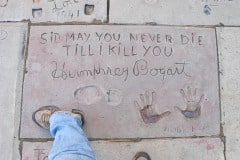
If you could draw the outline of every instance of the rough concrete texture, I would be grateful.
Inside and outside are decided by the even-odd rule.
[[[240,138],[240,124],[239,126],[240,118],[239,114],[240,112],[240,83],[239,79],[240,75],[240,65],[239,67],[240,59],[240,28],[217,28],[218,38],[219,53],[220,63],[220,72],[221,94],[222,117],[224,133],[226,137],[226,155],[227,159],[232,160],[238,160],[240,156],[240,144],[239,146]]]
[[[167,159],[172,160],[239,160],[240,154],[239,106],[240,102],[240,19],[240,1],[234,0],[100,0],[0,0],[0,21],[10,23],[0,23],[0,113],[0,160],[46,160],[52,142],[47,142],[43,138],[50,137],[48,131],[45,132],[32,123],[31,117],[32,111],[42,105],[57,105],[64,109],[68,109],[72,106],[83,109],[87,114],[86,132],[89,137],[110,137],[118,134],[119,139],[115,139],[100,141],[90,141],[99,160],[133,160],[134,155],[138,152],[147,152],[153,160]],[[181,75],[177,78],[169,77],[164,83],[149,79],[144,76],[138,78],[128,77],[133,80],[128,91],[129,96],[125,96],[121,90],[130,86],[122,82],[123,77],[114,77],[117,83],[113,85],[110,77],[100,80],[105,82],[103,86],[90,80],[81,85],[82,80],[63,80],[66,76],[62,70],[70,65],[86,65],[90,61],[85,58],[71,58],[61,55],[67,47],[60,49],[59,46],[64,42],[57,43],[59,36],[55,32],[67,33],[74,32],[94,33],[96,28],[92,25],[101,22],[107,25],[101,26],[105,33],[116,31],[120,26],[121,33],[129,33],[131,26],[122,24],[130,24],[136,25],[135,33],[144,28],[146,32],[161,32],[160,37],[164,36],[166,32],[175,36],[183,33],[187,34],[191,32],[202,37],[207,43],[203,46],[195,44],[202,40],[194,37],[194,43],[183,46],[177,44],[149,42],[153,37],[148,37],[147,43],[161,46],[174,47],[173,53],[184,53],[183,59],[197,67],[185,67],[192,73],[202,73],[183,83]],[[192,108],[189,102],[188,86],[192,87],[190,91],[194,94],[194,88],[198,88],[196,99],[200,100],[201,95],[204,94],[204,102],[202,106],[197,103],[193,106],[201,106],[202,112],[195,110],[197,112],[180,112],[180,109]],[[24,61],[27,54],[31,60],[27,59],[26,82],[29,86],[23,93],[33,99],[27,105],[26,96],[22,106],[22,100],[24,65]],[[151,99],[145,91],[156,90],[158,99],[154,102],[156,108],[149,111],[146,101]],[[133,63],[128,61],[123,63],[121,58],[111,58],[106,61],[97,62],[102,65],[109,64],[123,66],[127,63],[128,68]],[[158,63],[167,66],[181,57],[161,57]],[[113,127],[117,119],[119,124],[128,124],[120,128],[130,135],[124,135]],[[67,45],[87,45],[88,41],[84,42],[72,41],[70,35]],[[159,57],[149,58],[149,65],[155,66]],[[31,34],[27,36],[28,26],[24,21],[29,21],[29,26],[33,28]],[[147,23],[153,25],[160,24],[170,27],[150,26],[138,26]],[[218,50],[219,61],[219,74],[217,71],[216,50]],[[121,46],[129,44],[127,39],[120,43],[113,43]],[[103,104],[103,109],[98,108],[99,113],[95,111],[96,104]],[[74,26],[56,26],[56,23],[66,23]],[[52,60],[57,61],[58,67],[55,73],[56,63],[45,65]],[[220,95],[221,118],[219,112],[218,95]],[[88,36],[83,34],[74,35],[80,39]],[[141,124],[143,129],[135,128],[133,124]],[[98,131],[92,132],[91,126],[99,127]],[[20,127],[26,127],[21,134],[23,139],[20,138]],[[117,52],[117,48],[110,48],[110,53]],[[218,73],[220,78],[220,94],[218,88]],[[55,77],[51,82],[48,78],[51,74]],[[135,42],[134,45],[141,46],[143,42]],[[154,139],[143,139],[151,136],[160,138]],[[224,128],[219,136],[219,126]],[[164,41],[172,41],[166,35]],[[74,49],[69,48],[69,53],[74,53]],[[28,75],[37,76],[29,80]],[[190,33],[188,42],[193,41]],[[140,40],[145,41],[146,36],[142,36]],[[29,47],[29,54],[23,52]],[[75,26],[83,22],[85,26]],[[225,26],[216,29],[215,25]],[[138,69],[145,70],[142,64]],[[130,136],[135,139],[122,139]],[[47,34],[41,36],[43,29]],[[160,50],[155,47],[155,54]],[[161,49],[162,53],[170,50]],[[103,128],[100,123],[107,123]],[[31,45],[26,46],[27,39]],[[209,60],[204,56],[211,55]],[[36,23],[44,23],[44,27]],[[145,48],[137,50],[141,53]],[[141,102],[145,97],[145,105]],[[23,126],[19,126],[22,118]],[[169,89],[176,92],[168,93]],[[76,50],[81,53],[81,47]],[[197,137],[193,135],[200,135],[205,137]],[[43,44],[35,43],[40,40]],[[42,63],[28,63],[37,61]],[[185,118],[190,116],[199,118]],[[181,138],[184,136],[192,136],[187,138]],[[200,64],[199,58],[204,62]],[[146,86],[147,81],[151,87]],[[119,73],[118,68],[114,73]],[[94,116],[99,118],[94,121]],[[71,96],[65,94],[71,92]],[[184,98],[188,103],[184,104]],[[55,88],[58,84],[59,90]],[[140,134],[142,141],[138,138]],[[48,40],[48,45],[44,44]],[[96,80],[100,79],[97,75]],[[46,78],[47,82],[42,81]],[[179,108],[175,107],[177,103]]]
[[[74,108],[81,109],[86,115],[86,130],[89,138],[139,138],[205,136],[218,135],[220,131],[220,109],[219,105],[217,57],[215,30],[211,28],[195,28],[140,26],[108,26],[104,25],[90,26],[35,26],[31,28],[30,39],[24,84],[21,134],[21,138],[46,138],[50,136],[31,120],[31,114],[41,106],[54,105],[66,110]]]
[[[13,21],[30,20],[33,22],[61,22],[59,23],[68,22],[91,22],[95,21],[99,22],[103,22],[107,21],[107,0],[86,0],[82,1],[78,0],[54,0],[50,1],[44,0],[0,0],[0,21]]]
[[[0,118],[1,116],[0,125],[0,151],[1,149],[0,159],[4,160],[8,160],[12,159],[14,139],[14,125],[15,103],[15,96],[17,80],[18,67],[19,59],[22,59],[23,52],[26,44],[27,32],[27,24],[23,23],[14,23],[16,24],[8,23],[0,23],[0,52],[1,50],[0,59],[0,66],[1,70],[0,75]]]
[[[31,14],[30,10],[31,6],[31,1],[29,0],[0,0],[0,20],[3,21],[19,21],[29,19],[29,15]]]
[[[63,0],[54,0],[50,1],[42,0],[33,0],[32,13],[31,17],[30,15],[30,20],[33,22],[75,22],[73,21],[82,22],[91,22],[96,21],[103,22],[107,21],[107,0],[67,0],[69,1]]]
[[[180,0],[182,1],[176,0],[110,0],[110,23],[125,23],[138,24],[153,23],[171,25],[215,25],[219,24],[230,25],[240,25],[240,14],[239,10],[240,6],[240,2],[237,0]]]
[[[90,142],[96,155],[97,159],[102,160],[133,160],[134,156],[139,152],[144,152],[148,154],[152,160],[157,160],[161,159],[174,160],[224,160],[224,153],[223,155],[224,146],[219,138],[202,138],[198,139],[176,139],[172,140],[168,139],[164,140],[145,140],[138,142],[119,142],[97,141]],[[53,142],[23,142],[23,153],[22,160],[47,160],[47,156]],[[145,160],[145,158],[141,158]]]

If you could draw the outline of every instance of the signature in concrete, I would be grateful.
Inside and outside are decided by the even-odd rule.
[[[6,7],[8,3],[8,0],[0,0],[0,7]]]
[[[156,92],[152,91],[150,95],[149,91],[146,91],[145,94],[140,94],[140,97],[141,105],[137,102],[139,101],[134,101],[135,106],[138,107],[142,118],[144,122],[144,123],[148,124],[151,123],[155,123],[159,121],[161,119],[170,115],[171,112],[169,111],[164,112],[160,114],[158,114],[155,110]]]
[[[67,8],[72,5],[77,5],[75,4],[82,2],[79,0],[49,0],[46,2],[50,2],[50,3],[52,2],[54,6],[54,8],[52,8],[53,13],[59,11],[63,10],[63,9]]]
[[[186,105],[186,109],[184,109],[184,110],[177,106],[175,106],[175,109],[179,110],[186,118],[190,119],[194,119],[198,118],[201,114],[201,110],[202,104],[204,100],[204,94],[202,94],[198,101],[197,96],[197,89],[196,87],[193,91],[188,85],[187,92],[186,92],[182,89],[180,90],[180,94],[181,94],[184,100]]]

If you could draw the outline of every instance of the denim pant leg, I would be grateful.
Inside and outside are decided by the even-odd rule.
[[[50,121],[50,131],[51,135],[55,138],[53,144],[52,148],[49,155],[49,160],[94,160],[96,159],[92,149],[85,134],[82,129],[82,121],[77,118],[73,116],[69,113],[61,112],[56,112],[51,116]]]

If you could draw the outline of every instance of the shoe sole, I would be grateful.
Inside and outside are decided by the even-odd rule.
[[[132,160],[138,160],[139,158],[143,158],[147,160],[151,160],[150,156],[148,156],[150,155],[145,152],[138,152],[134,157],[134,159]]]
[[[80,110],[76,109],[72,109],[72,113],[76,114],[80,114],[81,116],[82,125],[83,127],[85,123],[84,112]]]
[[[54,110],[54,112],[59,111],[61,111],[61,109],[55,106],[45,106],[41,107],[37,110],[34,112],[33,112],[32,116],[32,120],[39,126],[42,128],[45,128],[43,126],[39,124],[35,118],[36,113],[40,111],[47,110]]]

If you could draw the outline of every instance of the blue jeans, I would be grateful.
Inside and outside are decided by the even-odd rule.
[[[55,138],[53,145],[48,157],[49,160],[96,160],[95,156],[86,136],[81,127],[82,127],[82,121],[69,113],[61,112],[56,112],[51,116],[50,121],[50,131],[51,135]]]

